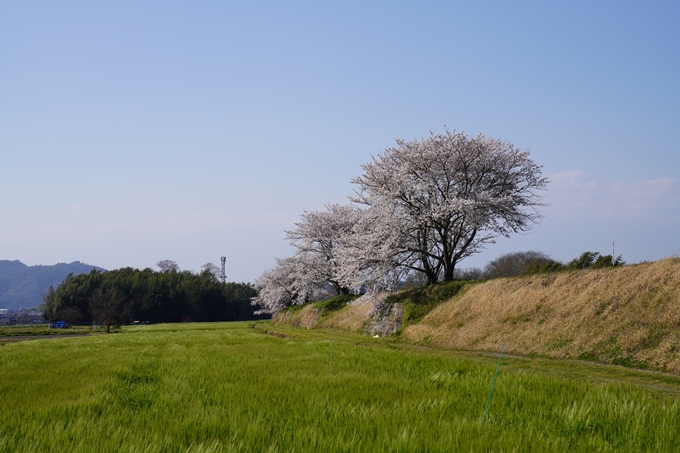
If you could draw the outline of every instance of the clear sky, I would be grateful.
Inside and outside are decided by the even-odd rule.
[[[182,269],[198,271],[201,265],[226,255],[228,280],[251,281],[293,251],[283,237],[304,210],[321,209],[329,202],[344,202],[353,189],[349,181],[372,156],[395,143],[393,138],[418,139],[448,127],[474,135],[480,132],[528,148],[549,179],[544,222],[525,235],[501,240],[460,265],[480,267],[503,252],[538,249],[564,262],[587,250],[610,253],[612,241],[628,263],[680,254],[680,3],[674,1],[548,2],[469,1],[409,2],[117,1],[113,2],[0,0],[0,259],[17,259],[31,265],[79,260],[109,269],[127,266],[152,267],[161,259],[176,260]]]

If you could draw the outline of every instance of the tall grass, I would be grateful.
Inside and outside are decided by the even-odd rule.
[[[665,377],[661,389],[649,388],[598,367],[599,382],[567,378],[547,361],[538,366],[517,358],[504,359],[484,426],[479,422],[498,357],[423,350],[385,340],[335,332],[333,347],[333,380],[329,381],[329,333],[268,326],[256,330],[246,323],[143,326],[128,328],[117,334],[77,338],[62,338],[9,343],[0,348],[0,452],[136,452],[327,451],[556,451],[579,450],[616,451],[676,451],[680,446],[680,378]],[[271,329],[279,329],[286,337],[265,334]]]

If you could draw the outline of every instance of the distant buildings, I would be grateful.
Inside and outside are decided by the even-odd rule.
[[[16,313],[14,310],[6,309],[0,309],[0,325],[5,325],[16,324],[17,321],[16,317]]]
[[[5,325],[28,324],[40,324],[47,323],[47,321],[43,319],[42,315],[38,310],[24,308],[19,311],[18,318],[16,310],[6,309],[0,309],[0,326]]]

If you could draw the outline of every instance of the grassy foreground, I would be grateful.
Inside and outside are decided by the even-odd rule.
[[[251,323],[215,323],[132,327],[111,335],[24,341],[0,345],[0,452],[119,452],[326,451],[679,451],[680,441],[680,377],[625,369],[546,359],[504,358],[485,425],[479,423],[499,357],[480,353],[464,353],[414,347],[394,341],[333,332],[331,381],[330,332],[288,329],[262,322],[256,330]],[[275,329],[278,336],[265,333]]]

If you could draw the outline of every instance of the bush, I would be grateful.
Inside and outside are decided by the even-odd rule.
[[[607,255],[603,256],[599,256],[592,265],[591,267],[594,268],[615,267],[624,265],[626,263],[622,260],[622,256],[620,254],[616,259],[612,259],[612,255]]]
[[[590,267],[599,257],[600,253],[587,251],[567,264],[566,269],[582,269]]]
[[[565,268],[569,270],[574,269],[596,268],[615,267],[624,265],[625,263],[620,255],[615,259],[613,259],[612,255],[601,255],[597,252],[586,251],[577,258],[571,261]]]
[[[414,324],[418,322],[428,314],[433,309],[442,302],[446,301],[457,295],[464,287],[476,282],[455,280],[457,281],[445,282],[417,287],[401,291],[391,294],[386,298],[386,302],[390,304],[397,303],[403,303],[404,310],[403,321],[403,326]]]
[[[561,271],[565,268],[563,264],[559,262],[552,260],[547,261],[549,262],[542,263],[538,261],[529,264],[525,269],[523,275],[530,275]]]
[[[315,303],[314,308],[321,309],[321,314],[324,315],[341,309],[351,302],[357,299],[360,295],[341,295],[326,300]]]
[[[488,263],[485,268],[485,274],[486,278],[497,278],[519,276],[524,274],[528,266],[534,265],[539,267],[554,261],[545,253],[533,251],[526,251],[524,252],[517,252],[504,254],[493,260]]]

